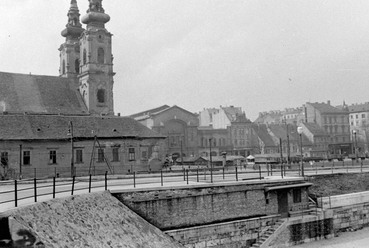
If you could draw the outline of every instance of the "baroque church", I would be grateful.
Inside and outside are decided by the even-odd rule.
[[[67,176],[110,173],[129,173],[135,171],[157,170],[161,168],[165,136],[158,134],[131,118],[114,115],[113,96],[114,73],[113,68],[112,41],[112,35],[104,26],[111,19],[102,6],[102,0],[90,0],[87,12],[81,19],[76,0],[71,0],[70,8],[67,14],[68,18],[66,28],[60,33],[66,40],[60,47],[60,61],[59,76],[49,76],[0,72],[0,151],[1,159],[0,178]],[[84,29],[82,23],[86,25]]]

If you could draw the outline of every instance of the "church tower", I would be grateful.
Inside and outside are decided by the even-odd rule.
[[[79,73],[80,69],[80,51],[79,38],[84,30],[80,22],[79,15],[80,17],[79,11],[76,0],[71,0],[70,8],[67,15],[68,17],[68,22],[65,29],[61,33],[62,36],[66,38],[66,42],[61,45],[59,49],[60,53],[60,62],[59,75],[62,77],[76,78]]]
[[[87,10],[87,14],[82,17],[82,22],[87,25],[86,29],[82,34],[80,38],[80,58],[79,87],[80,92],[88,109],[91,114],[106,115],[114,115],[113,102],[113,77],[115,74],[113,70],[112,41],[112,34],[105,29],[105,24],[110,20],[110,16],[106,14],[102,6],[102,0],[89,0],[89,9]]]

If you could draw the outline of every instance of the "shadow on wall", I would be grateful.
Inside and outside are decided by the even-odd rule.
[[[44,248],[45,246],[37,237],[37,236],[30,231],[24,227],[12,217],[4,217],[0,219],[0,247],[5,248],[10,248],[31,247]]]

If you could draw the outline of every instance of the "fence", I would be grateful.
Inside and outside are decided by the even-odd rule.
[[[41,197],[55,198],[57,194],[68,195],[72,195],[78,191],[91,192],[92,189],[102,189],[106,190],[113,187],[129,187],[134,188],[138,185],[150,183],[155,183],[161,186],[175,182],[182,182],[184,184],[190,184],[190,182],[220,182],[225,180],[229,181],[250,180],[260,180],[267,176],[296,176],[301,174],[301,170],[300,165],[296,164],[290,165],[274,165],[266,164],[251,168],[244,166],[220,167],[211,168],[196,166],[175,166],[158,171],[152,172],[143,171],[116,175],[105,171],[99,175],[90,173],[87,177],[82,175],[85,174],[76,170],[74,176],[66,179],[60,176],[70,176],[70,172],[65,168],[56,168],[50,172],[54,176],[46,178],[37,177],[38,173],[37,169],[34,169],[34,176],[32,179],[12,180],[5,181],[2,188],[7,190],[0,192],[0,205],[12,203],[13,207],[17,207],[19,201],[26,201],[30,199],[35,202]],[[304,164],[305,175],[310,175],[326,173],[361,172],[368,171],[369,166],[364,166],[363,161],[355,164],[342,162],[340,163],[335,162],[327,163]]]

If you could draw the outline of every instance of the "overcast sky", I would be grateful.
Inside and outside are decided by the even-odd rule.
[[[192,112],[198,112],[204,108],[235,105],[241,107],[253,121],[259,112],[300,106],[308,101],[319,102],[330,100],[336,106],[345,100],[347,104],[369,102],[369,0],[176,0],[103,0],[103,6],[112,19],[105,27],[113,34],[113,48],[115,77],[114,82],[115,112],[127,115],[163,105],[177,105]],[[0,71],[46,75],[58,75],[59,63],[59,47],[65,40],[59,33],[65,28],[70,0],[0,0]],[[81,15],[85,14],[88,7],[88,0],[77,0]]]

